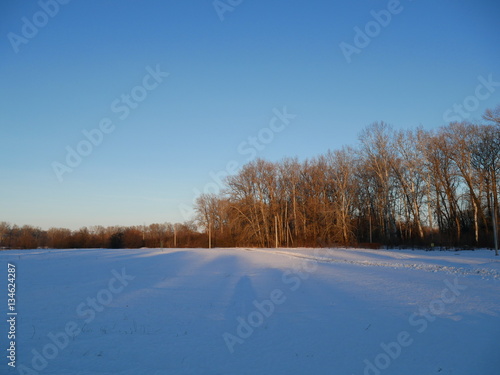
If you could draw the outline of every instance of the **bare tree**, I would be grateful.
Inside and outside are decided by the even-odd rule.
[[[394,151],[391,145],[392,128],[384,122],[379,123],[375,123],[368,127],[362,132],[360,137],[361,145],[361,155],[366,171],[371,172],[371,176],[369,176],[373,181],[367,185],[374,189],[370,195],[374,201],[375,216],[379,218],[379,224],[384,234],[384,240],[390,242],[394,239],[396,231],[395,212],[395,189],[393,170],[392,165],[394,157]]]
[[[500,125],[500,106],[499,104],[496,108],[492,109],[487,109],[484,114],[482,118],[489,122],[491,122],[493,124]]]
[[[472,156],[472,165],[484,174],[486,181],[486,198],[488,207],[488,211],[492,213],[492,224],[495,237],[495,248],[498,249],[497,231],[496,224],[498,221],[498,192],[497,185],[498,171],[500,167],[500,127],[490,125],[479,128],[476,141],[471,144],[470,148]]]

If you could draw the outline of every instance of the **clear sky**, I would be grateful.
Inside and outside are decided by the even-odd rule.
[[[374,121],[385,121],[397,128],[435,128],[445,124],[447,119],[479,120],[484,109],[500,104],[500,8],[499,0],[403,0],[399,1],[253,0],[182,0],[148,1],[46,0],[36,1],[2,0],[0,7],[0,145],[0,221],[39,226],[76,228],[93,225],[129,225],[184,221],[197,191],[214,191],[213,172],[222,177],[254,157],[276,160],[296,156],[301,160],[347,145],[356,145],[360,130]],[[453,105],[465,106],[459,114]]]

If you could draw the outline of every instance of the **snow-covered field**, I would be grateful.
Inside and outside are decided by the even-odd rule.
[[[152,249],[126,250],[93,249],[89,250],[33,250],[0,252],[0,304],[4,322],[0,339],[3,353],[9,355],[10,341],[15,341],[15,369],[7,364],[13,360],[2,355],[0,374],[128,374],[132,375],[195,374],[344,374],[348,375],[411,374],[495,375],[500,373],[500,259],[492,251],[432,252],[404,250],[304,249]],[[8,263],[15,264],[16,286],[15,323],[5,322],[14,315],[8,316]],[[8,340],[8,330],[15,329],[15,339]]]

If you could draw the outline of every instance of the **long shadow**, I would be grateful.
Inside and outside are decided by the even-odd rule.
[[[76,252],[74,258],[22,257],[17,261],[20,277],[18,302],[22,317],[18,326],[19,358],[27,365],[32,358],[31,349],[40,350],[48,341],[47,332],[62,332],[67,321],[83,322],[74,309],[78,305],[107,287],[113,268],[119,272],[125,266],[127,274],[136,276],[85,328],[50,364],[45,373],[64,373],[60,369],[76,370],[75,360],[85,359],[85,370],[96,373],[105,370],[101,367],[114,355],[120,359],[109,372],[118,373],[138,367],[137,373],[143,373],[146,367],[151,373],[169,368],[166,373],[182,373],[183,368],[197,369],[191,373],[242,373],[241,369],[254,369],[253,373],[340,373],[363,373],[363,358],[371,358],[381,352],[380,342],[394,341],[401,330],[408,330],[416,342],[402,353],[417,362],[419,353],[426,353],[424,344],[434,345],[438,351],[441,338],[454,331],[473,335],[476,316],[465,317],[459,323],[441,316],[421,335],[415,333],[415,327],[409,325],[408,318],[419,306],[408,304],[408,299],[400,299],[377,287],[355,282],[365,275],[375,282],[379,280],[406,289],[421,278],[416,271],[414,279],[402,270],[389,270],[383,273],[378,269],[343,265],[321,265],[295,291],[290,288],[296,284],[283,282],[284,268],[261,268],[247,261],[248,253],[242,256],[237,250],[174,250],[149,252],[140,250],[125,252],[111,250]],[[267,299],[273,289],[281,289],[286,299],[242,345],[238,344],[235,354],[230,355],[222,337],[225,330],[235,334],[238,316],[245,318],[255,309],[252,301]],[[493,341],[486,329],[495,325],[497,317],[490,316],[480,320],[481,331],[486,339]],[[422,286],[434,284],[437,294],[443,288],[432,278],[426,277]],[[406,274],[408,283],[402,287],[401,281]],[[267,364],[268,368],[258,367]]]
[[[255,306],[253,305],[253,301],[256,300],[257,296],[251,280],[247,275],[243,275],[236,284],[234,288],[232,296],[229,300],[227,308],[225,312],[225,316],[226,320],[233,321],[234,318],[239,316],[246,317],[251,311],[255,310]]]

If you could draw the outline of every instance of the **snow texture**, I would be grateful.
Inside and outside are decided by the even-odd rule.
[[[5,355],[0,364],[0,374],[122,374],[126,375],[207,374],[340,374],[351,375],[412,374],[495,375],[500,373],[500,259],[488,250],[450,252],[434,251],[342,249],[239,249],[154,249],[16,250],[0,252],[1,311],[7,321],[7,263],[16,264],[16,368],[11,368]],[[4,323],[0,339],[5,354],[10,344],[7,338],[8,324]]]

